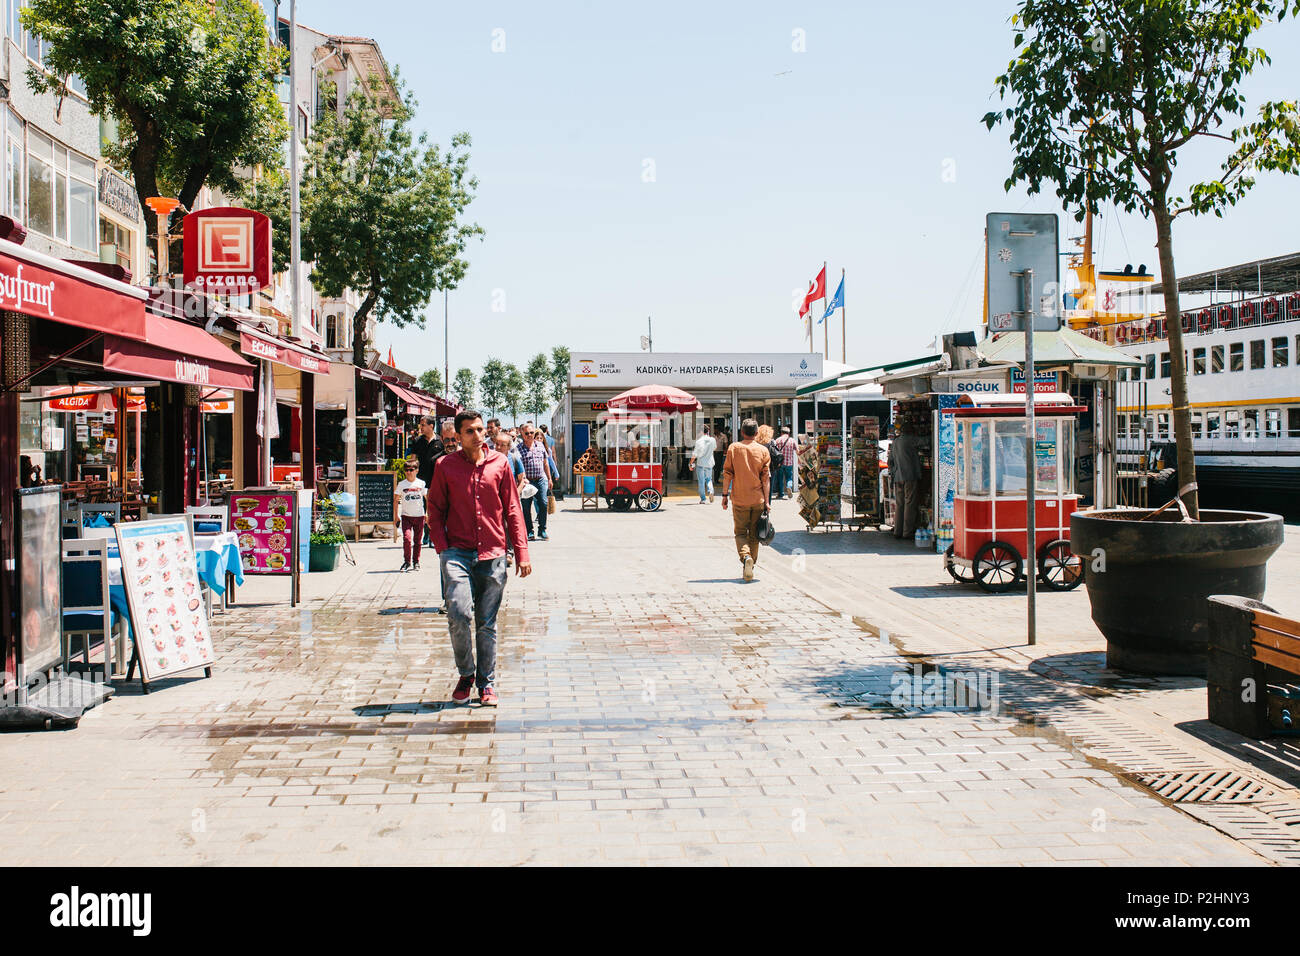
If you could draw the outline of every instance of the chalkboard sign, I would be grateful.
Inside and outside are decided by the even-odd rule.
[[[357,502],[357,523],[391,524],[394,520],[394,473],[387,471],[376,471],[368,472],[358,471],[357,476],[358,485]]]

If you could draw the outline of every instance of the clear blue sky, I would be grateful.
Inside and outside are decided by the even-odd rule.
[[[393,0],[368,5],[336,0],[298,0],[299,22],[327,32],[374,37],[391,66],[398,66],[421,102],[417,123],[440,143],[462,129],[474,136],[471,164],[481,183],[470,213],[487,235],[471,247],[469,276],[450,296],[450,364],[478,369],[490,355],[524,366],[531,355],[557,344],[588,351],[634,351],[651,315],[656,351],[800,351],[808,348],[790,301],[827,259],[830,290],[846,268],[849,363],[865,365],[922,355],[939,331],[977,328],[982,297],[982,228],[987,211],[1060,211],[1053,198],[1003,192],[1011,155],[1004,130],[986,131],[979,119],[997,105],[992,82],[1011,57],[1010,2],[868,3],[791,2],[529,3],[427,3]],[[1252,195],[1223,219],[1177,220],[1174,249],[1180,274],[1297,250],[1300,180],[1265,175]],[[1300,24],[1290,21],[1260,35],[1275,62],[1246,88],[1251,102],[1300,96]],[[412,373],[443,364],[442,296],[436,298],[426,331],[381,325],[376,344]],[[1154,227],[1140,218],[1109,216],[1098,224],[1098,259],[1105,269],[1144,262],[1155,272]],[[1179,162],[1185,176],[1213,168],[1190,153]],[[839,360],[839,315],[832,320],[832,358]],[[796,28],[806,35],[806,53],[791,49]],[[505,52],[491,50],[496,29],[504,30]],[[505,293],[505,312],[492,311],[496,289]],[[643,182],[644,161],[653,160],[655,182]],[[1063,215],[1063,235],[1082,233]],[[943,181],[948,159],[956,181]]]

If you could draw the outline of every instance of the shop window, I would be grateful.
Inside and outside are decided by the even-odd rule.
[[[1244,410],[1242,414],[1242,436],[1243,440],[1252,441],[1257,440],[1259,433],[1259,410],[1254,408]]]
[[[1202,375],[1206,374],[1207,368],[1207,351],[1205,347],[1200,347],[1193,350],[1193,375]]]
[[[1210,411],[1206,413],[1206,437],[1212,439],[1216,439],[1221,437],[1221,412],[1217,411]]]
[[[1160,359],[1160,378],[1169,378],[1171,374],[1171,360],[1169,352],[1162,352]]]
[[[1265,410],[1265,436],[1269,438],[1279,438],[1282,434],[1282,428],[1281,409],[1277,408],[1269,408]]]
[[[1192,436],[1195,440],[1201,438],[1203,433],[1203,414],[1200,412],[1193,412],[1191,418],[1191,426]]]
[[[1224,371],[1224,346],[1220,345],[1216,345],[1211,348],[1211,373],[1220,373]]]
[[[24,222],[23,188],[25,173],[25,128],[23,122],[11,111],[7,111],[5,160],[7,167],[5,174],[5,186],[4,211],[17,222]]]
[[[1272,367],[1277,368],[1285,368],[1288,364],[1288,339],[1285,336],[1272,339]]]
[[[115,223],[105,218],[101,218],[99,222],[99,241],[101,245],[110,245],[114,247],[115,260],[117,264],[128,270],[132,270],[132,250],[134,242],[134,232]]]
[[[1240,436],[1240,413],[1236,410],[1229,410],[1224,413],[1224,437],[1230,439],[1238,439]]]
[[[1242,371],[1244,368],[1244,343],[1239,342],[1229,344],[1229,370],[1233,372]]]
[[[1263,369],[1265,366],[1265,340],[1255,340],[1250,342],[1250,366],[1252,370],[1257,369]]]
[[[1156,358],[1154,353],[1145,356],[1145,376],[1147,380],[1153,380],[1156,376]]]

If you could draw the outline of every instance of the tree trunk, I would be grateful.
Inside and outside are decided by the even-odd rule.
[[[364,333],[367,318],[377,298],[377,294],[372,290],[364,299],[354,315],[353,320],[353,365],[359,368],[365,367],[365,342]]]
[[[1164,193],[1157,197],[1154,211],[1157,233],[1157,245],[1162,279],[1167,335],[1170,352],[1172,414],[1177,461],[1177,476],[1180,495],[1191,517],[1199,519],[1199,506],[1196,482],[1190,411],[1188,401],[1186,367],[1177,278],[1172,247],[1171,219]]]

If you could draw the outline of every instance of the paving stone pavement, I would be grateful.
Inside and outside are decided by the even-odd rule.
[[[286,581],[256,579],[213,624],[220,658],[213,677],[163,680],[149,696],[128,684],[72,732],[0,735],[0,862],[7,864],[797,864],[1250,865],[1270,862],[1255,849],[1134,786],[1068,736],[1044,733],[1007,713],[917,706],[895,696],[930,654],[970,655],[971,667],[1050,684],[1064,696],[1039,695],[1041,708],[1066,710],[1090,699],[1057,672],[1092,690],[1089,659],[1102,647],[1081,592],[1043,598],[1043,643],[1068,657],[1033,671],[1041,656],[1016,651],[1017,599],[945,592],[939,560],[867,534],[806,535],[786,502],[777,508],[778,546],[762,555],[755,584],[741,584],[726,513],[673,498],[659,514],[581,513],[571,498],[551,520],[552,539],[533,545],[535,575],[511,581],[502,607],[498,710],[449,705],[454,670],[431,556],[422,571],[399,575],[400,547],[386,541],[355,546],[358,566],[304,578],[305,601],[290,609]],[[1174,757],[1189,750],[1175,733],[1146,728]],[[1186,692],[1157,686],[1126,691],[1133,699]],[[1077,721],[1097,725],[1085,707]]]

